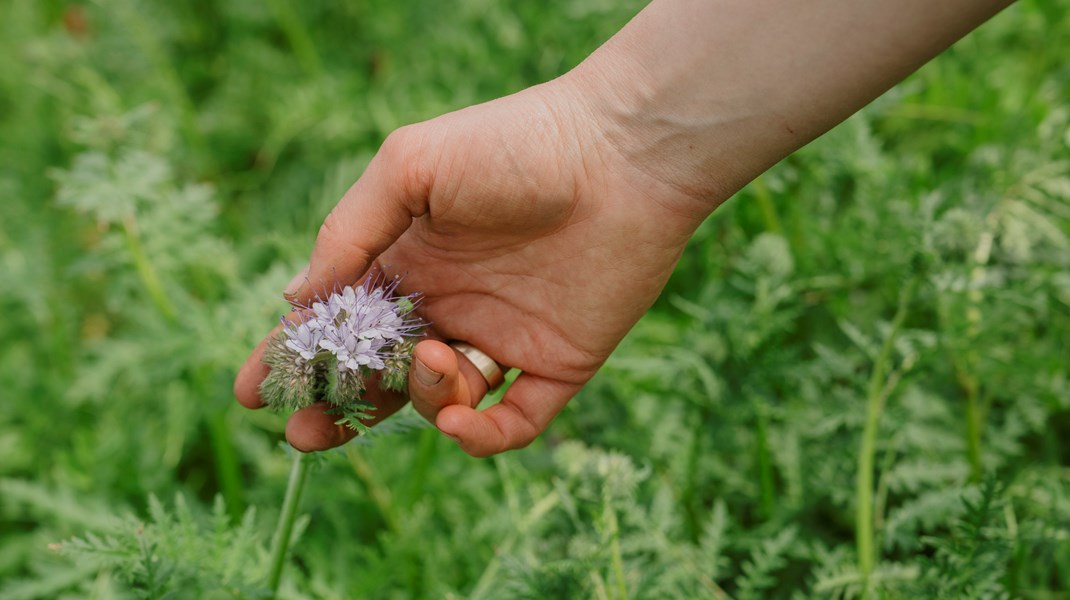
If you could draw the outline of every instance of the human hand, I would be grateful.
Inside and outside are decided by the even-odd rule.
[[[420,291],[424,296],[418,312],[432,324],[428,339],[417,345],[409,389],[414,408],[473,456],[485,456],[529,444],[601,366],[618,343],[658,296],[692,232],[711,209],[708,201],[691,196],[639,170],[604,137],[606,118],[589,100],[587,82],[580,76],[568,77],[396,131],[328,217],[318,235],[307,275],[297,278],[292,301],[305,302],[319,289],[357,281],[377,262],[389,272],[405,274],[401,292]],[[342,444],[355,433],[335,424],[321,404],[294,413],[287,426],[287,440],[300,450],[319,450]],[[476,410],[488,387],[472,363],[440,340],[465,340],[500,363],[521,371],[497,406]],[[256,388],[267,373],[261,344],[243,365],[235,383],[236,397],[248,408],[262,405]],[[365,398],[378,406],[376,419],[390,415],[405,403],[402,397],[370,388]]]

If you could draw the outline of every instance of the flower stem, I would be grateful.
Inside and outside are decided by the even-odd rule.
[[[309,461],[304,453],[297,452],[293,461],[282,508],[272,541],[270,557],[271,569],[269,575],[268,584],[274,598],[280,584],[282,571],[289,546],[291,537],[298,512],[298,507],[307,477]]]
[[[874,363],[867,391],[867,414],[858,461],[856,496],[856,539],[859,568],[863,586],[862,598],[868,597],[870,576],[875,565],[874,528],[874,463],[879,425],[885,398],[885,379],[892,357],[894,342],[903,323],[917,282],[917,277],[913,277],[901,291],[897,309],[889,332]]]

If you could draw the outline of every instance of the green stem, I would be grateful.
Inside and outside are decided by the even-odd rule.
[[[883,527],[889,487],[888,474],[894,463],[897,454],[895,449],[899,445],[894,438],[886,451],[879,470],[881,475],[876,484],[876,490],[874,502],[874,513],[873,520],[875,532],[875,546],[880,546],[881,542],[879,535]],[[895,382],[890,379],[889,384],[885,389],[885,395],[889,394],[892,386]]]
[[[442,435],[434,429],[426,429],[420,434],[418,447],[411,471],[408,477],[409,481],[406,488],[402,505],[406,508],[411,508],[423,495],[428,472],[431,465],[437,456],[435,451],[437,441]]]
[[[783,230],[779,216],[774,203],[769,189],[762,176],[752,181],[751,185],[757,205],[762,216],[763,224],[766,231],[776,234],[781,234]]]
[[[346,449],[347,457],[357,476],[365,485],[372,501],[379,513],[383,521],[391,531],[396,533],[400,530],[398,520],[392,509],[394,505],[388,488],[377,479],[369,463],[360,455],[360,451],[356,444],[350,444]]]
[[[291,3],[281,0],[269,0],[270,8],[274,15],[302,69],[309,75],[317,76],[323,73],[322,64],[311,35],[295,11]]]
[[[686,477],[683,490],[681,492],[681,503],[684,508],[684,514],[692,542],[698,542],[702,534],[702,526],[699,515],[698,485],[699,477],[699,465],[702,449],[702,445],[707,433],[704,427],[696,427],[693,431],[686,464]],[[708,409],[701,409],[701,423],[709,423],[713,420]]]
[[[616,513],[608,499],[605,501],[609,533],[611,537],[611,550],[613,574],[616,586],[616,597],[620,600],[627,600],[627,593],[620,541],[620,534],[618,521]]]
[[[283,504],[271,545],[270,558],[271,569],[269,573],[268,585],[273,597],[277,594],[285,561],[298,511],[298,508],[307,477],[309,460],[304,453],[296,453],[291,469]]]
[[[238,521],[245,509],[239,463],[225,420],[225,409],[216,409],[206,417],[218,479],[230,516]],[[178,323],[178,310],[165,290],[161,280],[141,241],[135,216],[129,215],[121,221],[123,238],[141,283],[158,313],[171,325]],[[194,371],[193,377],[196,388],[209,398],[212,392],[206,373]]]
[[[965,416],[966,420],[965,429],[967,456],[970,467],[970,481],[979,482],[983,473],[983,466],[981,460],[981,447],[983,423],[982,418],[983,412],[980,399],[980,385],[977,377],[972,374],[976,360],[976,354],[973,349],[977,334],[977,325],[972,323],[967,334],[965,347],[970,349],[960,352],[955,344],[948,344],[948,358],[954,372],[955,380],[966,399]],[[949,311],[946,301],[941,298],[938,308],[941,330],[947,331],[951,329]],[[948,340],[950,335],[943,338]]]
[[[132,215],[122,220],[124,238],[128,251],[133,259],[135,268],[142,283],[151,300],[158,311],[162,315],[171,323],[177,322],[177,310],[164,290],[161,282],[150,260],[145,252],[137,231],[136,221]]]
[[[768,442],[768,409],[762,400],[754,400],[757,415],[756,442],[756,460],[759,473],[761,518],[769,519],[775,511],[775,487],[772,460]]]
[[[221,491],[229,514],[236,522],[240,520],[245,508],[243,487],[241,477],[239,463],[237,456],[226,421],[226,409],[216,408],[206,417],[212,448],[216,471]]]
[[[856,540],[859,566],[863,587],[863,598],[868,597],[869,579],[875,564],[874,529],[874,462],[879,424],[884,402],[885,376],[892,357],[894,342],[906,316],[908,306],[917,283],[917,277],[913,277],[902,290],[892,325],[873,367],[867,390],[867,414],[858,461],[856,496]]]
[[[967,453],[970,466],[970,479],[974,482],[980,482],[983,471],[981,460],[981,432],[982,426],[979,393],[979,386],[976,379],[965,372],[956,365],[957,377],[961,386],[966,394],[966,431]]]

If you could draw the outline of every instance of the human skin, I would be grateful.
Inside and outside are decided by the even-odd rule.
[[[1010,3],[984,0],[656,0],[579,66],[554,81],[395,131],[327,218],[317,237],[307,272],[296,277],[286,297],[305,303],[327,282],[355,282],[376,264],[405,274],[402,291],[422,292],[421,315],[433,324],[429,339],[418,343],[408,392],[416,410],[473,456],[486,456],[529,444],[587,382],[660,293],[692,233],[713,210],[755,176],[843,120]],[[345,443],[353,436],[318,404],[294,413],[287,425],[287,440],[301,451],[321,450]],[[519,373],[497,405],[477,410],[487,385],[471,363],[440,340],[465,340]],[[262,406],[256,387],[266,374],[262,341],[237,374],[234,394],[249,408]],[[372,389],[367,394],[381,420],[401,408],[405,398]]]

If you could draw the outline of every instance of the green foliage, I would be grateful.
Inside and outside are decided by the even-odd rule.
[[[75,538],[58,546],[60,551],[94,563],[100,569],[114,572],[117,577],[129,585],[138,597],[155,599],[185,597],[210,598],[249,598],[268,597],[267,589],[255,582],[263,579],[264,549],[259,541],[254,510],[249,508],[238,525],[232,525],[221,496],[216,498],[210,515],[203,517],[195,515],[182,496],[176,496],[173,513],[169,511],[152,495],[149,499],[149,522],[144,523],[132,518],[114,531],[101,534],[90,533],[81,538]]]
[[[961,499],[965,513],[953,524],[950,536],[929,541],[929,545],[935,550],[935,558],[924,563],[915,594],[929,597],[984,598],[1009,598],[1002,571],[1011,558],[1014,543],[996,521],[1005,505],[998,482],[995,478],[987,478],[981,487],[974,496],[980,496],[972,500],[965,494]]]
[[[310,475],[279,596],[285,598],[561,597],[658,598],[1062,597],[1070,590],[1070,373],[1066,340],[1070,337],[1070,94],[1070,12],[1064,2],[1021,1],[850,120],[761,177],[700,227],[660,301],[544,437],[525,450],[485,461],[470,460],[408,408],[324,459]],[[278,450],[283,418],[235,406],[230,389],[238,364],[287,307],[279,293],[305,259],[319,224],[391,129],[552,78],[579,61],[638,10],[639,2],[428,2],[299,3],[118,1],[83,5],[11,0],[0,24],[0,152],[0,310],[0,377],[5,414],[0,439],[0,598],[259,596],[268,581],[266,549],[286,487],[289,458]],[[872,448],[872,572],[861,572],[856,544],[857,479],[868,406],[878,408]],[[907,282],[917,285],[897,323],[896,312]],[[152,497],[177,499],[166,509]]]
[[[352,401],[332,407],[329,413],[339,417],[335,424],[338,425],[343,425],[355,431],[365,433],[369,431],[369,427],[364,422],[374,418],[375,406],[368,402],[362,401]]]

